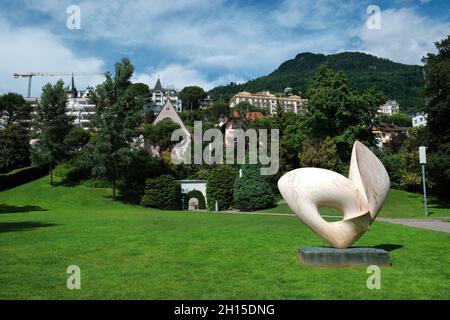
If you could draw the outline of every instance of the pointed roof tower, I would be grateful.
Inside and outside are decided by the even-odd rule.
[[[154,87],[154,91],[162,91],[163,88],[162,87],[159,77],[158,77],[157,81]]]
[[[76,98],[77,96],[77,90],[74,83],[74,76],[72,72],[71,83],[71,87],[69,91],[70,94],[72,98]]]

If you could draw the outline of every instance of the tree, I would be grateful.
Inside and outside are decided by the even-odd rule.
[[[338,171],[339,162],[338,157],[336,145],[330,137],[326,137],[323,141],[313,141],[309,139],[303,140],[302,151],[298,154],[300,165],[303,167],[313,167],[322,168],[335,171]]]
[[[400,179],[401,185],[405,188],[410,191],[419,191],[421,186],[422,180],[419,162],[419,146],[423,145],[425,141],[425,128],[421,127],[413,127],[409,129],[409,137],[405,141],[402,148],[401,159]]]
[[[26,103],[22,95],[15,93],[8,93],[0,96],[0,118],[3,117],[5,121],[6,126],[8,126],[19,121],[30,120],[32,108],[30,104]]]
[[[198,201],[198,208],[201,209],[206,209],[206,203],[205,198],[202,192],[198,190],[194,189],[186,193],[184,203],[185,208],[182,209],[188,208],[189,204],[189,200],[192,198],[196,198]]]
[[[196,86],[188,86],[184,88],[179,92],[179,97],[182,101],[183,105],[186,110],[193,110],[198,109],[200,105],[200,101],[204,99],[207,95],[205,91],[200,87]]]
[[[410,127],[412,126],[412,122],[411,117],[406,114],[402,113],[396,113],[398,114],[388,115],[378,115],[376,119],[377,121],[396,125],[402,127]]]
[[[207,180],[206,194],[208,201],[208,207],[210,210],[214,210],[216,201],[218,202],[220,209],[227,209],[231,207],[233,203],[233,196],[234,180],[238,173],[236,169],[230,166],[226,165],[220,165],[211,170]]]
[[[438,194],[446,198],[450,198],[450,188],[448,187],[450,183],[450,78],[450,35],[446,39],[435,43],[438,53],[434,54],[430,53],[424,58],[426,79],[425,84],[425,93],[427,100],[426,111],[428,115],[427,123],[428,137],[428,152],[429,174],[431,179],[435,184],[435,188]]]
[[[136,142],[140,134],[138,128],[143,122],[143,108],[146,96],[136,95],[136,88],[132,85],[130,80],[135,69],[128,59],[125,58],[115,65],[115,76],[107,73],[106,79],[102,84],[98,85],[93,93],[92,98],[97,108],[97,113],[93,120],[93,125],[97,130],[96,134],[92,140],[91,149],[94,165],[93,172],[105,178],[111,182],[113,189],[112,199],[116,198],[116,184],[118,179],[120,179],[123,171],[125,159],[129,153],[130,148],[137,147]]]
[[[0,128],[0,173],[9,171],[18,168],[28,166],[30,162],[30,150],[28,129],[23,125],[14,123],[1,130]]]
[[[43,87],[41,100],[38,104],[35,117],[33,122],[33,126],[36,135],[39,141],[37,148],[32,151],[32,160],[34,165],[40,165],[48,163],[50,168],[50,184],[53,184],[53,169],[58,163],[66,158],[68,154],[68,147],[65,141],[66,137],[72,128],[73,117],[66,114],[67,93],[64,88],[64,82],[60,80],[53,86],[49,83]]]
[[[369,145],[375,145],[375,140],[371,130],[372,122],[380,105],[387,99],[380,93],[371,88],[367,90],[361,95],[356,94],[349,85],[346,75],[341,70],[335,73],[326,66],[321,66],[311,82],[308,91],[309,98],[307,111],[305,117],[305,134],[315,139],[324,139],[328,136],[332,138],[336,144],[340,158],[344,161],[348,161],[350,157],[352,146],[356,139]]]
[[[145,193],[141,201],[141,205],[145,207],[149,207],[161,209],[166,210],[175,210],[181,208],[181,187],[179,183],[170,175],[162,175],[156,178],[147,180],[145,189]]]
[[[155,178],[168,171],[168,169],[160,158],[154,157],[147,151],[141,148],[133,148],[128,150],[128,152],[122,159],[124,168],[120,182],[118,183],[118,187],[122,195],[126,196],[131,201],[135,203],[139,203],[144,193],[146,183],[147,179]]]
[[[170,149],[178,142],[171,140],[171,136],[174,130],[181,128],[178,124],[171,120],[163,120],[155,124],[150,125],[146,124],[144,130],[144,136],[147,142],[155,146],[159,146],[163,152]]]
[[[211,110],[212,119],[216,120],[222,117],[229,116],[230,112],[230,109],[228,104],[224,102],[220,101],[213,102],[210,112]]]
[[[234,191],[233,195],[235,206],[241,210],[245,211],[250,210],[264,209],[273,207],[275,200],[272,188],[266,179],[266,177],[261,175],[259,166],[254,165],[243,166],[242,173],[242,177],[236,177],[234,185]]]

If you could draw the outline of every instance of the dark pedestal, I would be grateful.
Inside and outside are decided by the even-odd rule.
[[[366,265],[390,266],[390,258],[387,250],[365,247],[348,248],[344,249],[338,249],[330,247],[303,247],[299,249],[299,259],[302,264],[306,266],[343,266]]]

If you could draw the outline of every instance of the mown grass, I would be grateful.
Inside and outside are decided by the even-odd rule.
[[[110,200],[110,189],[93,189],[82,186],[71,187],[63,186],[51,187],[46,184],[48,177],[0,193],[0,299],[244,299],[450,299],[449,269],[450,235],[443,233],[378,222],[355,244],[359,246],[376,246],[391,250],[392,267],[382,267],[381,290],[369,290],[366,286],[367,275],[365,267],[337,268],[307,268],[298,264],[297,251],[300,246],[322,246],[324,242],[295,217],[250,215],[205,212],[197,213],[153,210]],[[69,265],[78,265],[81,269],[81,290],[66,289],[66,270]]]
[[[378,216],[397,218],[425,218],[424,216],[423,195],[394,189],[390,189],[388,196]],[[428,205],[429,217],[445,217],[450,216],[450,203],[442,201],[432,196],[428,198]],[[259,210],[260,212],[279,213],[286,213],[293,214],[292,210],[284,202],[272,208],[263,210]],[[321,208],[320,212],[324,214],[336,215],[340,214],[337,211],[331,208]]]

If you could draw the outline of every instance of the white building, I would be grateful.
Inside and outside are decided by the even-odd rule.
[[[388,100],[385,104],[381,105],[378,111],[378,113],[386,115],[391,115],[396,114],[400,112],[400,108],[398,102],[395,100]]]
[[[206,205],[207,203],[206,190],[206,185],[207,181],[205,180],[178,180],[181,186],[181,190],[183,194],[185,194],[193,190],[196,190],[200,191],[203,195],[205,199]]]
[[[295,95],[291,95],[286,97],[278,97],[268,91],[264,91],[257,93],[251,93],[244,91],[238,93],[231,98],[229,104],[230,108],[234,108],[241,102],[246,102],[256,107],[263,109],[267,109],[271,114],[276,113],[277,104],[279,103],[283,109],[287,112],[289,111],[297,113],[303,113],[305,110],[305,106],[307,102],[307,99],[303,99],[299,96]]]
[[[413,127],[426,126],[427,124],[427,114],[424,112],[418,112],[412,115],[412,125]]]
[[[163,88],[161,84],[159,77],[154,87],[151,91],[151,100],[150,107],[154,113],[159,113],[159,112],[165,103],[168,98],[177,112],[182,112],[182,100],[178,97],[178,93],[175,89],[167,88]]]
[[[73,77],[72,78],[72,84],[70,89],[68,93],[68,100],[66,106],[66,114],[74,117],[74,124],[86,130],[91,128],[91,121],[96,112],[96,108],[95,104],[90,103],[89,98],[92,88],[88,87],[85,91],[80,91],[76,90]]]

